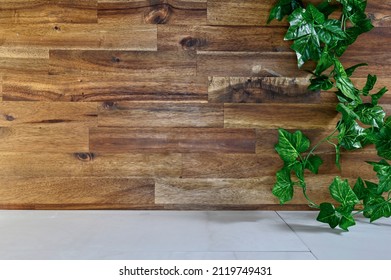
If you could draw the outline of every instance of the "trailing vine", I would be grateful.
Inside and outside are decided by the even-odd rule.
[[[283,167],[276,172],[276,182],[272,191],[282,204],[292,200],[295,190],[301,190],[310,207],[319,209],[317,220],[328,224],[332,228],[339,227],[345,231],[355,224],[355,215],[361,213],[372,222],[380,218],[391,216],[391,166],[387,160],[391,160],[391,117],[387,116],[379,101],[387,91],[385,87],[376,92],[372,92],[377,81],[376,75],[368,75],[364,88],[357,88],[351,79],[356,69],[368,65],[363,63],[346,68],[342,65],[340,58],[346,50],[363,33],[370,31],[374,27],[366,13],[367,0],[326,0],[316,6],[310,3],[306,5],[300,0],[278,0],[270,13],[269,22],[275,19],[280,21],[286,17],[290,25],[284,39],[293,41],[291,48],[296,52],[299,69],[308,61],[315,62],[309,87],[310,90],[334,90],[339,102],[335,108],[341,115],[333,132],[311,148],[310,139],[300,131],[290,132],[282,128],[278,129],[279,139],[274,148],[284,163]],[[322,158],[315,153],[321,144],[331,144],[335,150],[335,164],[340,168],[340,151],[361,149],[369,145],[374,145],[381,160],[377,162],[369,162],[377,176],[377,182],[366,181],[359,177],[352,187],[348,181],[336,176],[330,185],[328,190],[336,203],[324,202],[317,204],[307,194],[306,170],[314,174],[318,174],[319,168],[323,163]]]

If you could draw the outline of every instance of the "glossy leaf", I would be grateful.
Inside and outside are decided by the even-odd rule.
[[[323,163],[323,161],[319,156],[315,155],[311,155],[308,159],[306,163],[305,168],[311,171],[312,173],[317,174],[318,174],[319,168]]]
[[[291,179],[290,172],[290,170],[286,168],[283,168],[276,173],[276,182],[273,188],[272,193],[278,198],[279,198],[280,203],[283,204],[288,201],[290,201],[293,197],[294,190],[293,187],[294,185]]]
[[[353,121],[349,123],[342,122],[339,127],[339,132],[340,132],[338,136],[339,142],[341,146],[342,147],[347,150],[352,150],[359,149],[363,147],[362,141],[365,136],[364,129],[360,126],[359,126],[357,122]]]
[[[308,150],[310,146],[310,142],[308,138],[300,131],[296,131],[295,133],[291,133],[283,129],[279,129],[279,141],[276,145],[275,148],[277,152],[280,156],[283,161],[289,165],[296,161],[300,154]]]
[[[272,9],[269,16],[267,23],[269,23],[274,19],[276,19],[280,21],[286,16],[290,15],[294,10],[303,6],[302,1],[296,0],[279,0]]]
[[[357,64],[346,69],[345,70],[346,73],[348,77],[351,77],[357,68],[367,66],[369,65],[366,63],[359,63],[361,64]]]
[[[325,202],[320,204],[320,211],[317,217],[317,221],[324,223],[328,223],[331,228],[335,228],[339,224],[340,220],[340,218],[335,208],[331,203]]]
[[[371,95],[372,101],[372,105],[378,105],[378,103],[379,99],[389,90],[385,87],[384,87],[375,94]]]
[[[375,142],[377,153],[379,156],[389,160],[391,160],[391,125],[390,120],[391,122],[391,117],[389,117],[385,122],[383,127],[381,128],[379,133],[377,135]]]
[[[377,174],[377,176],[379,180],[378,189],[378,193],[381,193],[391,191],[391,167],[388,163],[388,162],[383,159],[379,162],[370,162],[370,163],[373,167],[374,170]]]
[[[354,110],[357,115],[362,123],[365,124],[370,125],[377,128],[381,127],[383,125],[386,114],[382,107],[377,105],[375,106],[370,103],[366,103],[364,104],[359,104]]]
[[[368,95],[371,90],[373,89],[375,84],[376,84],[377,80],[377,76],[375,75],[370,75],[370,73],[367,77],[366,85],[364,87],[362,91],[364,95]]]
[[[327,76],[323,75],[317,77],[311,78],[309,87],[308,88],[309,90],[313,91],[322,90],[326,90],[324,91],[330,90],[333,86],[333,82]]]
[[[342,181],[340,177],[336,177],[333,181],[329,188],[331,196],[338,202],[340,202],[343,207],[347,207],[352,206],[359,202],[359,200],[356,195],[350,187],[348,181],[346,180]]]
[[[365,187],[365,184],[361,177],[359,177],[356,182],[356,183],[353,188],[353,191],[356,195],[359,200],[363,200],[367,195],[367,191]]]
[[[343,95],[352,100],[357,100],[358,96],[358,91],[354,86],[347,74],[344,68],[339,60],[335,60],[334,63],[334,70],[335,74],[334,77],[336,81],[336,85]]]

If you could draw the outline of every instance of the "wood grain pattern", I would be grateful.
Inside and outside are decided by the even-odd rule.
[[[118,102],[113,104],[103,103],[99,108],[98,126],[115,127],[131,127],[135,128],[140,127],[215,127],[224,127],[223,105],[195,104],[184,104],[170,103],[158,104],[140,103]]]
[[[104,102],[127,101],[137,102],[141,101],[158,102],[207,102],[208,97],[206,77],[178,76],[165,76],[161,75],[150,78],[150,76],[139,76],[137,73],[132,76],[113,73],[107,73],[104,75],[100,74],[94,75],[80,75],[76,74],[64,75],[26,75],[22,74],[10,75],[6,74],[4,77],[4,100],[13,101],[46,101],[67,102],[71,101],[78,102],[92,102],[97,101]]]
[[[208,92],[209,102],[214,103],[291,103],[318,103],[322,100],[319,92],[313,92],[308,90],[309,80],[305,78],[268,77],[209,77]]]
[[[20,47],[37,49],[41,48],[52,49],[95,49],[136,50],[156,50],[157,46],[157,27],[150,25],[123,25],[101,24],[79,24],[57,23],[49,23],[45,24],[11,24],[13,25],[0,24],[0,41],[3,47]]]
[[[5,208],[16,204],[20,206],[24,205],[29,208],[36,208],[35,205],[50,207],[50,205],[81,205],[85,208],[94,208],[104,206],[108,204],[125,206],[130,208],[133,205],[145,207],[154,203],[154,184],[153,180],[144,178],[140,179],[122,178],[73,178],[65,177],[43,178],[16,178],[1,178],[0,199],[0,207]],[[34,187],[39,185],[39,188]]]
[[[225,127],[230,128],[263,128],[276,129],[280,127],[283,127],[287,129],[309,129],[334,128],[339,117],[335,109],[335,105],[331,104],[320,105],[316,104],[233,104],[226,104],[224,110],[224,119]],[[279,112],[279,114],[275,114],[275,112]]]
[[[45,23],[49,22],[66,23],[97,23],[97,12],[96,8],[97,4],[97,0],[85,0],[81,1],[65,0],[2,0],[0,3],[0,23]]]
[[[70,153],[48,152],[0,152],[0,174],[2,178],[15,177],[23,178],[40,177],[67,177],[69,176],[78,178],[83,177],[115,177],[121,178],[140,177],[154,178],[155,177],[177,177],[181,176],[182,155],[169,153],[157,154],[139,154],[125,153],[117,154],[78,152]]]
[[[99,73],[116,73],[143,76],[146,75],[155,75],[162,73],[169,74],[173,76],[192,76],[196,74],[196,57],[190,53],[166,52],[147,52],[115,51],[108,51],[104,50],[100,51],[59,50],[58,50],[50,50],[50,74],[86,73],[92,74]]]
[[[337,101],[334,92],[310,92],[307,88],[311,64],[297,70],[297,61],[288,41],[282,40],[288,23],[275,21],[266,26],[266,19],[275,0],[41,0],[2,0],[0,7],[0,209],[134,209],[179,210],[309,210],[300,190],[295,190],[295,198],[287,205],[280,205],[271,192],[275,179],[275,173],[283,164],[273,149],[279,138],[276,128],[283,127],[293,132],[301,128],[314,145],[333,131],[339,116],[335,109]],[[376,89],[390,85],[391,1],[368,0],[368,13],[376,28],[361,37],[347,51],[342,60],[348,66],[367,61],[369,66],[358,69],[352,78],[359,88],[364,87],[368,72],[379,77]],[[320,145],[318,152],[325,159],[318,176],[307,173],[309,192],[316,202],[331,199],[327,189],[335,175],[355,181],[357,177],[377,181],[376,175],[365,161],[378,159],[374,146],[355,152],[341,151],[342,169],[335,167],[334,146]],[[381,102],[387,112],[391,115],[391,94],[387,93]]]
[[[204,152],[215,153],[255,153],[255,147],[256,139],[255,130],[251,129],[229,129],[207,128],[168,128],[142,129],[120,128],[99,128],[90,128],[90,148],[92,152],[110,152],[114,153],[131,152],[152,152],[156,153],[161,152],[192,153]]]
[[[138,0],[134,1],[99,1],[98,6],[98,18],[99,22],[130,24],[156,24],[197,25],[206,24],[207,17],[206,0],[156,0],[152,1],[142,0]]]

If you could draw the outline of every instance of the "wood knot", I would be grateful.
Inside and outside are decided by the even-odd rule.
[[[57,25],[56,25],[52,28],[56,31],[61,31],[61,27]]]
[[[6,121],[13,121],[16,119],[11,115],[6,115],[4,116]]]
[[[184,38],[179,42],[183,49],[186,50],[196,50],[203,47],[207,45],[207,43],[206,39],[200,38],[194,38],[190,36]]]
[[[172,13],[172,10],[170,6],[166,4],[161,4],[163,5],[157,5],[154,7],[145,12],[144,16],[144,20],[146,23],[153,24],[166,24],[169,20]]]
[[[103,109],[111,110],[116,109],[116,103],[111,101],[104,101],[102,105]]]
[[[121,61],[120,58],[113,56],[111,60],[112,60],[113,63],[119,63]]]
[[[93,153],[75,153],[74,156],[79,160],[84,162],[88,162],[93,160],[95,156]]]

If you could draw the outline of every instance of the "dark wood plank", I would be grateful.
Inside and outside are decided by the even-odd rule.
[[[120,128],[90,128],[90,148],[91,152],[108,152],[112,153],[135,152],[155,153],[164,152],[195,153],[203,152],[222,153],[255,153],[256,136],[254,129],[230,129],[208,128],[160,128],[142,129]]]
[[[57,152],[72,153],[76,151],[86,152],[89,148],[88,128],[84,127],[59,127],[55,124],[43,124],[42,126],[36,127],[0,127],[0,151],[27,152]]]
[[[13,48],[18,47],[22,47],[30,49],[38,48],[63,49],[105,49],[128,50],[157,50],[157,27],[150,25],[125,25],[103,24],[78,24],[56,23],[48,23],[46,24],[0,24],[0,41],[3,47],[8,47]]]
[[[21,178],[40,177],[65,177],[70,176],[74,178],[87,177],[92,177],[96,178],[107,177],[125,178],[134,177],[178,177],[181,175],[182,155],[165,153],[159,154],[134,154],[128,153],[114,154],[77,152],[73,153],[41,152],[32,153],[30,152],[15,152],[0,152],[0,173],[1,177],[17,177]]]
[[[207,16],[207,0],[156,0],[152,1],[144,0],[137,0],[135,1],[99,1],[98,6],[98,18],[99,22],[122,24],[128,25],[137,24],[160,24],[197,25],[206,24]]]
[[[99,73],[96,75],[37,75],[31,74],[9,75],[5,75],[4,80],[4,100],[27,101],[81,101],[86,102],[101,101],[105,102],[124,101],[128,101],[137,102],[141,101],[162,102],[166,101],[171,102],[175,101],[180,102],[206,102],[208,98],[207,91],[207,78],[203,77],[158,75],[154,76],[137,76],[137,73],[131,76],[112,73],[104,74]]]
[[[85,208],[98,208],[108,204],[125,206],[130,207],[133,205],[142,206],[149,206],[154,204],[154,180],[145,178],[136,179],[128,178],[74,178],[68,177],[40,178],[19,178],[15,177],[11,178],[2,177],[0,187],[0,208],[10,207],[17,205],[29,208],[36,208],[36,204],[41,208],[55,205],[59,208],[64,207],[81,205]]]
[[[0,102],[0,127],[16,126],[33,127],[45,125],[67,127],[89,127],[97,125],[98,109],[97,103],[73,103],[59,102],[55,103],[31,102]]]
[[[97,73],[101,74],[108,73],[126,74],[140,76],[153,75],[157,75],[161,74],[175,76],[191,76],[196,74],[196,58],[194,53],[176,52],[155,52],[109,51],[99,51],[93,50],[89,51],[73,50],[50,50],[50,74],[88,73],[90,74]]]
[[[146,127],[216,127],[224,127],[223,112],[223,106],[218,104],[210,104],[186,103],[182,104],[174,103],[163,103],[158,104],[142,103],[118,102],[107,107],[107,103],[103,103],[99,108],[98,126],[115,127],[131,127],[135,128]]]
[[[266,77],[209,77],[208,92],[208,98],[211,103],[321,103],[321,96],[320,92],[313,92],[308,90],[309,81],[308,78]]]
[[[291,47],[289,42],[283,40],[287,28],[269,27],[262,28],[258,27],[207,26],[161,25],[158,28],[158,50],[165,51],[197,50],[210,51],[259,51],[257,52],[286,51]]]
[[[66,0],[3,0],[0,3],[0,23],[45,23],[49,22],[64,23],[66,22],[71,23],[93,23],[97,22],[97,0],[84,0],[82,1]]]
[[[230,128],[271,128],[276,129],[282,127],[286,129],[317,129],[334,128],[339,118],[338,113],[335,109],[335,105],[331,104],[267,104],[226,104],[224,111],[224,119],[225,127]]]

